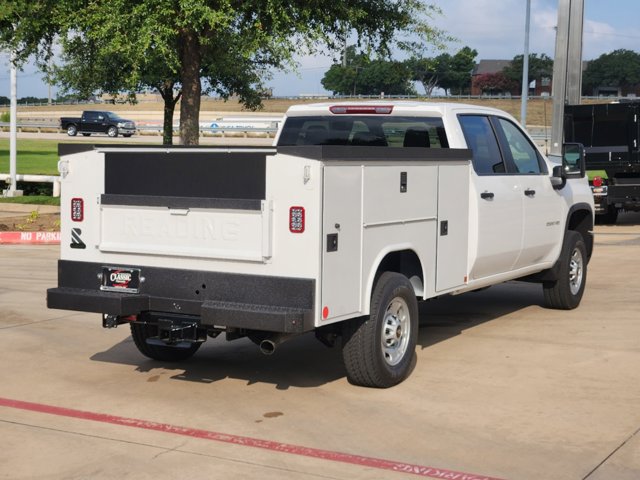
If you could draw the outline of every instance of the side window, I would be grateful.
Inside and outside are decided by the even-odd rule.
[[[85,121],[90,122],[96,121],[97,117],[97,114],[94,112],[85,112],[84,117]]]
[[[541,165],[541,160],[538,152],[521,130],[511,122],[503,118],[496,118],[504,136],[506,155],[510,154],[516,173],[523,174],[539,174],[543,171]]]
[[[460,115],[459,119],[467,145],[472,150],[474,170],[480,175],[503,174],[506,170],[498,144],[496,137],[488,117],[480,115]]]

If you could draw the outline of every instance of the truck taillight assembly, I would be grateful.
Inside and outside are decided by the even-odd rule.
[[[298,206],[294,206],[290,208],[289,215],[289,228],[291,233],[303,233],[305,229],[305,208]]]
[[[392,113],[393,109],[393,105],[355,105],[351,106],[347,105],[337,105],[329,107],[330,112],[334,114],[388,114]]]
[[[84,217],[84,202],[82,198],[71,198],[71,220],[77,222],[83,221]]]
[[[596,187],[600,187],[603,185],[603,181],[602,177],[598,176],[595,176],[592,181],[593,186]]]

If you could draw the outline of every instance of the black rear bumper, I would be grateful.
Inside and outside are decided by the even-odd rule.
[[[58,260],[58,287],[47,290],[47,306],[51,308],[99,313],[123,316],[135,315],[145,312],[152,312],[199,317],[201,326],[218,326],[275,332],[300,333],[314,329],[314,303],[315,281],[311,279],[247,275],[128,265],[117,265],[123,268],[139,268],[144,279],[138,293],[104,291],[100,289],[103,264]]]

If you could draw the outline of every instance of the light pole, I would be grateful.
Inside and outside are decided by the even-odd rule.
[[[20,195],[22,193],[17,191],[16,173],[17,141],[17,69],[15,64],[16,58],[15,52],[12,50],[10,58],[11,67],[10,80],[10,137],[10,183],[7,192],[7,196],[12,197]]]
[[[529,79],[528,73],[529,65],[529,47],[530,25],[530,18],[531,0],[527,0],[526,5],[525,35],[524,51],[523,58],[522,86],[521,97],[521,125],[526,128],[527,104],[528,99]]]

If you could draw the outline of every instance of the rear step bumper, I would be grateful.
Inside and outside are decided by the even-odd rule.
[[[138,268],[144,278],[137,293],[100,290],[100,277],[104,265],[99,263],[79,262],[60,260],[58,266],[58,287],[47,290],[47,306],[51,308],[108,314],[122,316],[134,315],[149,311],[200,317],[201,326],[217,326],[287,333],[300,333],[314,329],[314,303],[315,281],[311,279],[246,275],[129,265],[118,265],[123,268]]]

